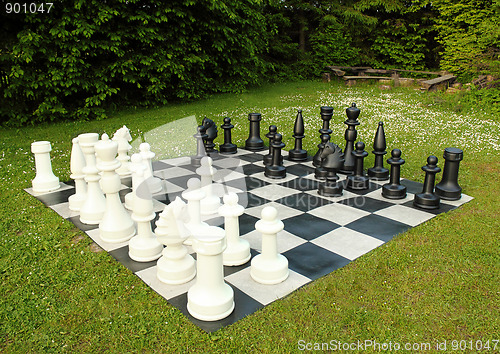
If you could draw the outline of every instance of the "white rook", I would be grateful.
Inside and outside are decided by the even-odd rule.
[[[193,238],[193,247],[197,254],[197,272],[196,283],[189,289],[187,307],[189,313],[194,317],[200,320],[207,321],[214,321],[222,319],[230,315],[234,308],[234,290],[224,281],[223,268],[223,259],[222,254],[226,246],[225,231],[221,228],[214,226],[209,226],[198,229]]]
[[[51,145],[49,141],[39,141],[31,143],[31,152],[35,155],[35,159],[36,175],[32,182],[33,191],[39,193],[43,193],[55,190],[60,188],[59,178],[53,174],[50,157]]]

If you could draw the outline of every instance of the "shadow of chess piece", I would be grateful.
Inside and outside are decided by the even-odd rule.
[[[400,171],[401,165],[405,164],[405,160],[401,158],[401,149],[393,149],[391,152],[391,157],[387,161],[391,166],[390,181],[382,186],[382,196],[389,199],[403,199],[406,197],[407,187],[400,184]]]
[[[235,126],[231,124],[231,118],[227,117],[225,117],[223,121],[224,122],[221,126],[221,127],[224,131],[224,144],[220,145],[219,149],[221,154],[233,154],[237,153],[237,145],[232,143],[231,131],[234,127]]]
[[[302,115],[302,110],[298,109],[297,116],[295,121],[294,130],[295,145],[293,149],[289,151],[289,161],[303,161],[307,160],[307,151],[302,148],[302,139],[305,137],[304,132],[305,132],[304,123]]]
[[[369,155],[365,150],[365,144],[361,141],[356,143],[355,147],[355,151],[352,152],[352,154],[355,158],[355,168],[354,175],[348,176],[347,181],[347,187],[353,190],[364,190],[369,188],[369,178],[364,175],[364,158]]]
[[[340,171],[345,174],[353,174],[355,167],[355,157],[351,154],[354,150],[354,142],[357,137],[357,133],[356,126],[360,124],[358,119],[360,112],[359,108],[357,108],[355,103],[352,103],[352,106],[346,109],[346,114],[348,118],[344,123],[348,126],[345,133],[346,146],[344,150],[344,154],[345,158],[344,165]]]
[[[375,155],[375,160],[374,167],[368,169],[368,175],[371,179],[378,180],[385,180],[389,179],[389,170],[383,166],[383,157],[387,152],[385,151],[386,147],[386,140],[383,126],[383,122],[378,122],[378,128],[374,140],[372,153]]]
[[[438,158],[432,155],[427,158],[427,165],[422,167],[422,170],[426,172],[425,177],[422,193],[420,193],[415,195],[413,204],[419,208],[428,209],[435,209],[439,208],[440,202],[440,198],[433,193],[435,180],[435,175],[442,170],[437,166]]]
[[[326,173],[326,182],[319,184],[318,194],[324,196],[333,197],[337,197],[342,195],[343,188],[342,184],[337,182],[339,178],[336,173],[343,165],[344,159],[344,155],[339,147],[335,144],[328,142],[325,146],[321,153],[322,163],[322,167]]]
[[[434,193],[442,199],[447,200],[457,200],[461,198],[461,194],[462,190],[458,183],[458,178],[459,166],[460,162],[463,158],[463,150],[456,148],[450,147],[445,149],[443,157],[445,160],[442,179],[441,182],[436,185]]]

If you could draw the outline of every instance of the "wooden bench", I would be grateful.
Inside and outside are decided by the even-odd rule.
[[[429,80],[423,81],[421,84],[422,88],[423,88],[429,91],[434,91],[441,87],[445,88],[455,81],[456,77],[456,76],[455,76],[451,74],[442,76]]]
[[[376,76],[369,76],[363,75],[361,76],[344,76],[343,78],[345,81],[347,85],[354,85],[356,82],[356,80],[390,80],[394,79],[392,77]]]

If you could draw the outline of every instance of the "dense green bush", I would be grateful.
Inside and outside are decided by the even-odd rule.
[[[231,2],[208,0],[172,0],[167,2],[152,0],[120,0],[112,2],[73,0],[55,4],[49,13],[26,14],[23,22],[19,21],[21,14],[12,14],[6,17],[11,36],[0,50],[1,68],[9,83],[2,87],[0,115],[3,122],[12,125],[56,120],[62,118],[80,119],[101,118],[105,116],[105,108],[111,104],[146,105],[163,103],[171,99],[200,97],[203,93],[240,90],[249,84],[257,83],[270,67],[262,58],[268,36],[259,0]]]

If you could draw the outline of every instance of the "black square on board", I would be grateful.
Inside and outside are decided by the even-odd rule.
[[[289,268],[302,275],[314,280],[348,264],[350,260],[309,242],[307,242],[288,251],[282,254],[289,260]]]
[[[341,226],[331,221],[323,219],[317,217],[313,215],[305,213],[300,215],[283,220],[285,226],[285,230],[306,240],[312,240],[333,230]]]
[[[293,194],[293,195],[276,200],[275,202],[301,211],[306,212],[325,205],[333,203],[333,202],[326,199],[322,198],[306,193]]]
[[[176,307],[193,323],[207,332],[213,332],[232,324],[252,313],[264,307],[264,305],[243,292],[236,287],[231,285],[229,282],[225,282],[233,288],[234,292],[234,296],[235,308],[229,316],[221,320],[215,321],[202,321],[197,319],[190,315],[187,309],[187,293],[184,293],[168,300],[172,305]]]
[[[404,232],[412,227],[410,226],[391,219],[378,215],[372,214],[361,218],[344,226],[346,227],[359,232],[376,238],[386,242],[390,240],[396,235],[400,233]]]
[[[49,206],[60,204],[66,202],[68,202],[68,198],[72,195],[76,193],[74,188],[67,188],[69,189],[59,190],[45,194],[36,196],[36,198],[40,200],[44,205]]]
[[[372,213],[377,211],[394,205],[394,204],[386,201],[375,199],[362,195],[339,201],[339,203]]]

